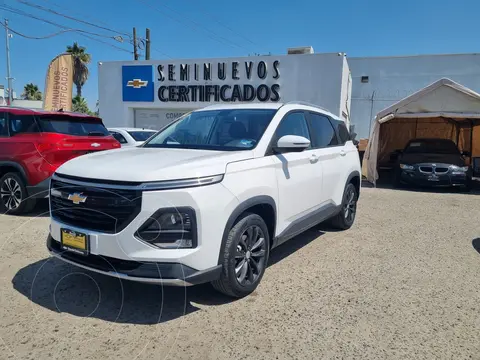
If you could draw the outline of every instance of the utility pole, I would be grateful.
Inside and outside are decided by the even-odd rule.
[[[133,31],[133,37],[134,55],[134,60],[138,61],[138,48],[136,32],[136,28],[134,26]]]
[[[9,32],[8,23],[8,19],[5,19],[6,42],[7,70],[8,92],[8,105],[11,106],[13,101],[13,87],[12,82],[13,78],[11,77],[10,60],[10,53],[9,40],[11,36]]]
[[[146,45],[145,56],[145,60],[150,60],[150,48],[151,43],[150,36],[150,30],[148,27],[146,30]]]

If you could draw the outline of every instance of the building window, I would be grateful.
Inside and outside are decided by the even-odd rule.
[[[369,81],[369,77],[367,76],[362,76],[361,78],[361,82],[364,83],[368,83]]]

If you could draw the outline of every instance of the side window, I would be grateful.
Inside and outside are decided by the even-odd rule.
[[[0,112],[0,136],[8,136],[8,130],[6,124],[6,113],[4,112]]]
[[[287,115],[283,118],[276,131],[275,139],[277,140],[284,136],[289,135],[293,135],[302,136],[310,140],[310,136],[306,119],[303,112],[295,112]]]
[[[122,144],[123,144],[127,143],[126,139],[119,133],[115,132],[110,132],[113,137],[119,142]]]
[[[351,140],[349,131],[348,131],[347,127],[343,121],[335,120],[334,121],[334,122],[336,125],[339,138],[341,145],[344,145],[347,141]]]
[[[34,116],[30,115],[18,115],[9,113],[9,118],[10,130],[12,135],[23,133],[36,133],[40,132],[37,122],[35,120]]]
[[[314,144],[315,148],[324,148],[339,145],[336,133],[328,117],[320,114],[314,113],[310,113],[311,127],[313,132],[312,136],[314,140]]]

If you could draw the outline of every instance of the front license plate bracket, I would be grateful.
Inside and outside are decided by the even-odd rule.
[[[90,250],[89,237],[88,235],[83,233],[68,229],[62,228],[61,231],[61,237],[60,241],[62,249],[68,251],[76,253],[82,255],[88,255]]]

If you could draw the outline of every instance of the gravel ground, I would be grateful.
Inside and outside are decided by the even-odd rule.
[[[81,270],[48,257],[44,244],[49,222],[47,217],[0,217],[1,240],[0,267],[0,359],[25,359],[284,359],[356,358],[373,359],[480,359],[480,228],[479,223],[480,195],[429,193],[364,188],[359,204],[357,222],[350,231],[334,232],[320,227],[307,232],[274,250],[269,267],[260,286],[253,295],[235,302],[219,295],[208,286],[188,288],[164,288],[121,281]]]

